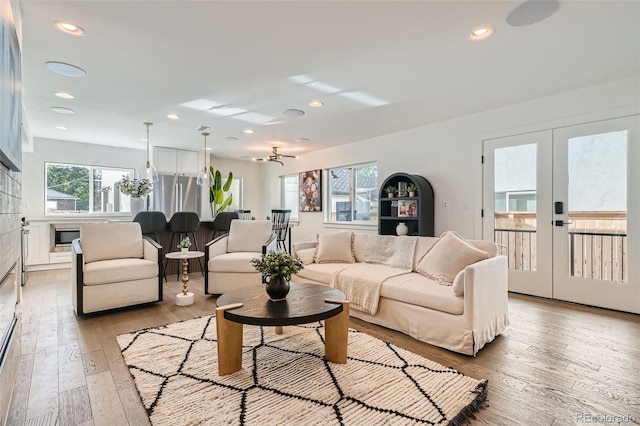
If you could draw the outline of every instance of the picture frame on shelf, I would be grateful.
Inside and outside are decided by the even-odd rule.
[[[416,200],[402,200],[398,202],[398,217],[418,217],[418,204]]]
[[[399,201],[397,200],[395,200],[391,202],[390,216],[395,217],[399,216],[398,215],[398,205]]]

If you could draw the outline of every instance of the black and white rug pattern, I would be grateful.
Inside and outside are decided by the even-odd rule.
[[[242,371],[226,376],[218,376],[215,316],[208,316],[143,330],[117,336],[117,340],[141,398],[153,425],[346,425],[463,424],[486,401],[487,381],[474,379],[452,369],[363,333],[349,329],[348,364],[336,364],[324,361],[324,330],[321,323],[284,328],[283,335],[276,335],[273,327],[244,326]]]

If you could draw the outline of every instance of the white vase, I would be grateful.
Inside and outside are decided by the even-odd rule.
[[[183,253],[187,253],[189,252],[189,248],[181,248],[181,252]]]
[[[145,199],[141,197],[131,197],[130,200],[130,208],[133,219],[140,212],[145,210]]]
[[[408,229],[407,225],[403,222],[401,222],[397,225],[396,230],[396,234],[399,236],[404,236],[408,235]]]

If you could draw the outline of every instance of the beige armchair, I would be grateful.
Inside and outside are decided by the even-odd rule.
[[[268,251],[277,249],[277,238],[272,232],[271,221],[245,220],[233,219],[228,234],[213,240],[206,245],[205,254],[205,294],[219,295],[227,291],[246,286],[258,286],[262,284],[262,275],[256,271],[250,261],[253,258],[260,257]]]
[[[80,237],[72,242],[72,300],[75,312],[79,316],[90,313],[137,305],[151,302],[162,301],[162,270],[163,250],[159,244],[147,237],[142,236],[140,224],[133,222],[117,223],[81,224]]]

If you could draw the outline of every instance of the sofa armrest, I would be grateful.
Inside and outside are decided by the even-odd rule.
[[[83,297],[83,272],[84,260],[79,238],[72,241],[71,274],[71,281],[72,301],[76,314],[79,316],[84,315],[82,303]]]
[[[207,261],[212,258],[227,253],[227,248],[228,234],[225,234],[207,243],[205,247],[205,257]]]
[[[315,241],[307,241],[305,242],[299,242],[292,244],[292,253],[294,256],[296,252],[300,250],[310,248],[316,248],[317,242]]]
[[[465,328],[472,330],[474,337],[474,355],[486,343],[491,341],[509,325],[508,298],[508,263],[506,257],[499,255],[465,267],[464,288],[464,314]]]
[[[163,247],[155,241],[148,237],[144,236],[143,239],[143,258],[146,260],[150,260],[155,262],[162,261],[163,251]]]
[[[270,251],[277,251],[278,247],[277,246],[277,236],[275,233],[271,234],[268,240],[263,244],[262,249],[262,254],[264,255]]]

